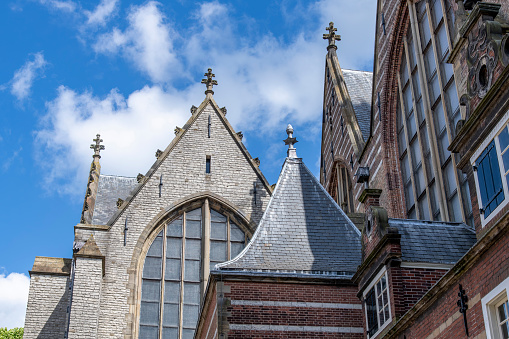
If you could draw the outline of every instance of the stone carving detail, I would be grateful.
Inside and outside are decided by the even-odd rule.
[[[257,156],[257,158],[254,158],[253,161],[256,165],[256,166],[260,166],[260,160]]]
[[[163,152],[164,151],[162,151],[159,149],[158,149],[155,154],[155,156],[158,160],[159,159]]]
[[[469,41],[467,49],[467,62],[471,65],[467,83],[469,95],[472,97],[478,95],[481,99],[485,96],[492,84],[494,70],[497,64],[498,58],[498,47],[490,33],[489,35],[487,26],[491,23],[479,21],[479,24],[470,33],[468,39]]]
[[[243,138],[243,133],[240,131],[236,133],[236,134],[241,141]]]
[[[176,126],[174,130],[175,135],[178,135],[183,129],[177,126]]]
[[[227,110],[226,107],[222,107],[221,110],[221,111],[225,116],[227,114]]]
[[[120,198],[119,197],[116,203],[117,208],[120,209],[122,205],[124,202],[124,200]]]
[[[137,182],[140,183],[141,183],[141,182],[145,177],[143,174],[139,173],[136,178]]]
[[[192,114],[196,113],[197,109],[197,107],[193,105],[192,106],[190,110],[191,114]]]

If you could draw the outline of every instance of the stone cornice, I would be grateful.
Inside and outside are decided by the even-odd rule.
[[[69,276],[71,271],[72,259],[65,258],[61,258],[45,257],[37,256],[34,261],[33,267],[29,272],[30,276],[34,275],[32,274],[48,275],[65,276]]]

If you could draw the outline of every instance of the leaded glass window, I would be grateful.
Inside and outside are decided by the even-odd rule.
[[[193,338],[200,310],[204,280],[215,264],[226,261],[234,257],[242,251],[246,243],[246,235],[240,226],[229,217],[211,209],[205,212],[203,207],[184,212],[177,218],[166,224],[154,239],[147,252],[143,267],[141,293],[139,327],[139,339],[181,338],[182,339]],[[210,242],[210,253],[203,253],[205,240]],[[210,212],[210,223],[206,226],[204,213]],[[210,239],[206,239],[205,227],[210,229]],[[208,257],[210,261],[205,264],[203,259]]]
[[[398,79],[400,103],[398,107],[397,129],[401,171],[406,203],[407,217],[431,220],[464,221],[472,225],[472,213],[467,180],[463,173],[456,169],[456,159],[447,149],[455,135],[455,127],[461,116],[452,65],[446,63],[451,48],[450,29],[451,21],[446,18],[451,13],[449,0],[422,0],[414,4],[409,4],[408,10],[413,18],[404,39],[400,70]]]

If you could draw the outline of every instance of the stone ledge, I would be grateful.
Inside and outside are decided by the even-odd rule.
[[[30,277],[32,274],[51,275],[56,275],[69,276],[71,271],[72,259],[65,258],[61,258],[45,257],[37,256],[34,261],[33,268],[29,271]]]

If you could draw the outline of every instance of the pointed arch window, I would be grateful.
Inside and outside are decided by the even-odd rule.
[[[399,90],[399,101],[397,113],[397,127],[400,162],[408,218],[433,220],[462,221],[472,224],[472,213],[466,176],[456,168],[457,159],[447,149],[454,136],[454,128],[461,116],[452,65],[445,63],[451,51],[451,20],[446,18],[451,15],[450,0],[422,0],[415,3],[409,2],[410,25],[403,43],[400,71],[398,76]]]
[[[348,169],[345,165],[339,163],[335,163],[332,173],[333,176],[331,182],[329,190],[330,194],[340,207],[347,213],[353,213],[354,209],[353,203],[352,186]]]
[[[206,282],[209,273],[215,264],[226,261],[235,257],[242,251],[247,241],[247,233],[229,216],[208,208],[206,203],[201,207],[186,211],[162,227],[150,246],[145,257],[142,274],[141,285],[141,296],[139,318],[139,339],[150,339],[175,338],[182,339],[193,338]]]

